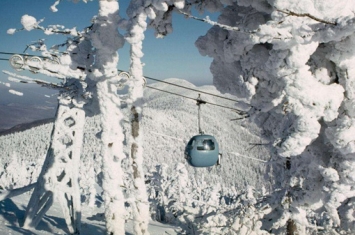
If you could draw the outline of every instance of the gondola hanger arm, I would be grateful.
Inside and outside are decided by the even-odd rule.
[[[196,100],[197,103],[196,103],[198,106],[202,104],[206,104],[207,102],[201,99],[200,93],[199,95],[198,93],[198,98]]]

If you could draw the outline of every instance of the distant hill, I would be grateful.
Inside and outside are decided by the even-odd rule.
[[[38,120],[31,122],[27,123],[19,124],[9,129],[0,129],[0,136],[6,135],[18,132],[21,132],[31,128],[37,127],[37,126],[46,124],[54,122],[54,118],[45,118],[47,119]]]
[[[15,83],[17,84],[12,84],[10,88],[0,84],[0,129],[9,129],[19,124],[26,123],[30,123],[36,120],[45,119],[54,117],[56,108],[58,103],[57,98],[57,90],[49,89],[37,85],[23,84],[19,84]],[[18,96],[13,94],[9,92],[9,89],[13,89],[20,92],[24,94],[23,96]],[[0,81],[4,81],[6,79],[0,77]]]
[[[180,162],[185,164],[191,177],[200,177],[214,184],[219,183],[231,187],[243,188],[249,184],[258,188],[267,184],[263,178],[269,156],[267,151],[261,146],[254,147],[250,144],[263,142],[258,129],[247,121],[230,121],[237,117],[236,113],[230,110],[206,104],[202,106],[202,129],[208,134],[214,135],[217,139],[223,153],[222,165],[218,167],[202,168],[194,168],[188,165],[184,158],[184,148],[189,139],[194,135],[198,134],[197,106],[195,101],[178,96],[152,89],[146,88],[144,97],[145,101],[142,122],[144,133],[144,165],[146,172],[154,170],[156,165],[167,164],[172,169],[175,164]],[[25,184],[33,181],[40,171],[49,143],[53,119],[46,119],[31,123],[20,125],[2,133],[0,137],[0,161],[3,165],[8,164],[16,158],[25,165],[29,175],[23,178]],[[81,184],[91,183],[87,179],[100,172],[100,142],[96,135],[101,131],[98,116],[87,118],[84,137],[84,145],[82,153]],[[154,88],[176,93],[196,99],[199,93],[162,83],[155,83],[150,85]],[[197,87],[186,81],[178,79],[167,79],[168,82],[219,95],[231,97],[225,94],[221,94],[212,86]],[[234,107],[234,102],[213,97],[202,94],[201,98],[209,102],[230,107]],[[0,177],[2,181],[8,180]],[[6,177],[5,173],[2,177]]]

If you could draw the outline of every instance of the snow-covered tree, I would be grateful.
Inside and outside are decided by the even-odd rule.
[[[4,169],[0,174],[0,187],[3,189],[7,189],[7,190],[27,185],[29,184],[31,179],[27,178],[29,177],[24,177],[20,174],[25,171],[26,171],[26,166],[21,159],[17,158],[18,153],[14,152],[13,153],[10,162],[5,162],[1,165],[5,168]]]
[[[353,198],[355,192],[352,188],[354,180],[350,173],[354,170],[355,137],[352,133],[354,128],[354,71],[351,65],[354,60],[354,14],[355,4],[351,1],[342,1],[335,3],[328,1],[252,1],[234,0],[222,1],[214,8],[221,11],[218,22],[204,21],[215,24],[205,36],[199,38],[195,43],[201,54],[214,58],[210,68],[214,76],[214,84],[222,91],[234,94],[240,97],[241,102],[239,107],[249,106],[250,119],[264,129],[270,140],[270,148],[274,155],[272,166],[276,187],[281,187],[287,192],[282,200],[288,204],[284,209],[290,212],[290,216],[299,226],[312,227],[304,218],[305,213],[293,213],[305,209],[316,210],[321,213],[326,212],[338,229],[349,229],[349,223],[353,223],[353,218],[349,215],[350,206],[346,210],[340,209]]]

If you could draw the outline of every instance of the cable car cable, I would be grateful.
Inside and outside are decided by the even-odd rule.
[[[159,79],[146,76],[143,76],[147,79],[163,83],[174,86],[189,90],[213,96],[223,99],[228,100],[235,102],[239,102],[240,101],[229,98],[221,96],[211,93],[203,91],[202,91],[195,89],[180,85],[164,81]],[[126,71],[117,69],[119,70],[117,71],[124,72],[128,72]]]
[[[48,57],[40,55],[32,55],[25,53],[16,53],[4,52],[0,52],[0,54],[7,55],[13,55],[17,54],[15,55],[28,56],[34,56],[38,57],[43,58],[43,59],[48,58]]]
[[[8,55],[12,55],[17,53],[2,52],[0,52],[0,54]]]
[[[153,87],[147,85],[148,88],[156,90],[167,93],[174,95],[175,95],[188,99],[193,100],[197,102],[200,100],[193,98],[178,94],[179,93],[176,93],[164,90]],[[201,101],[214,106],[218,106],[219,107],[228,109],[236,112],[241,115],[246,115],[247,113],[243,111],[229,107],[213,103],[201,100],[200,101]]]
[[[189,90],[205,94],[217,97],[223,99],[235,102],[239,102],[239,101],[229,98],[221,96],[207,92],[198,90],[196,89],[191,88],[176,84],[172,83],[157,79],[145,76],[145,78],[155,81],[161,82],[167,84],[178,87]]]

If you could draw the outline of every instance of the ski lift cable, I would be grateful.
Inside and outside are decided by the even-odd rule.
[[[42,58],[47,58],[47,57],[39,55],[32,55],[24,53],[17,53],[3,52],[0,51],[0,54],[5,55],[15,55],[15,54],[23,56],[36,56]],[[8,59],[7,59],[5,60],[10,60]]]
[[[160,79],[155,78],[146,76],[144,76],[145,78],[150,80],[159,82],[170,85],[185,89],[193,91],[212,96],[222,99],[223,99],[231,101],[236,102],[238,103],[239,101],[234,99],[222,96],[207,92],[203,91],[202,91],[188,87],[176,84],[170,82],[164,81]],[[27,56],[31,56],[32,55],[20,53],[16,53],[4,52],[0,51],[0,54],[9,55],[13,55],[15,54]],[[118,69],[118,71],[123,72],[128,72],[123,70]],[[42,56],[41,56],[37,56],[39,57],[46,58]],[[1,60],[9,60],[7,59],[0,59]]]
[[[4,52],[0,51],[0,54],[9,55],[18,54],[18,53]]]
[[[229,98],[213,94],[208,92],[202,91],[195,89],[191,88],[176,84],[172,83],[157,79],[145,76],[145,78],[155,81],[161,82],[167,84],[178,87],[189,90],[197,92],[204,94],[210,95],[216,97],[223,99],[228,100],[235,102],[239,102],[239,101]]]
[[[7,55],[8,55],[19,54],[17,53],[4,52],[0,51],[0,54]]]
[[[267,161],[253,157],[248,157],[250,156],[243,155],[239,153],[234,152],[230,152],[226,154],[232,154],[245,158],[257,161],[264,163],[268,163],[268,161]]]
[[[193,98],[176,93],[164,90],[153,87],[147,85],[146,87],[159,91],[168,93],[174,95],[182,97],[188,99],[193,100],[197,102],[200,100]],[[242,115],[246,115],[247,113],[237,109],[221,105],[213,103],[207,101],[203,101],[207,104],[224,108],[234,111],[239,114]]]
[[[174,86],[189,90],[197,92],[204,94],[209,95],[223,99],[235,102],[240,102],[237,100],[233,99],[222,96],[221,96],[211,93],[203,91],[202,91],[195,89],[180,85],[164,81],[159,79],[146,76],[143,76],[147,79],[163,83]],[[119,72],[126,72],[128,71],[120,70],[118,69]]]

